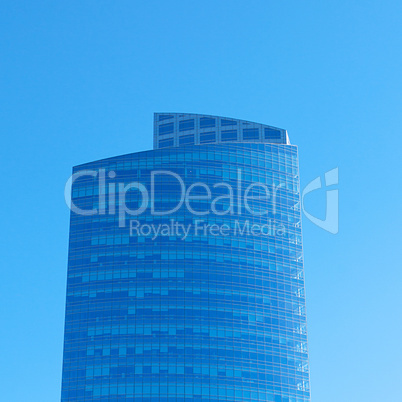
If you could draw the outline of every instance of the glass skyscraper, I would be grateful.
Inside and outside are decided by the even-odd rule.
[[[310,401],[297,146],[291,145],[285,130],[245,121],[206,115],[157,113],[154,117],[154,150],[124,155],[80,165],[73,169],[64,352],[61,402],[111,401],[156,402],[191,401],[258,401],[293,402]]]

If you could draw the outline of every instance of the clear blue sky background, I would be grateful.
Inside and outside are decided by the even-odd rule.
[[[401,401],[402,361],[401,185],[402,89],[402,3],[394,1],[209,1],[2,1],[0,5],[0,46],[1,216],[0,345],[0,400],[10,402],[54,402],[60,398],[69,214],[63,198],[63,188],[73,165],[115,155],[151,149],[153,111],[179,111],[221,115],[265,123],[287,129],[292,142],[299,146],[302,185],[336,166],[340,173],[340,234],[330,235],[304,219],[304,241],[312,397],[313,402]],[[325,191],[310,194],[305,204],[309,212],[321,217],[325,215]]]

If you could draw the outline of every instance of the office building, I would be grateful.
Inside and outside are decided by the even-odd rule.
[[[154,117],[154,150],[127,154],[80,165],[73,170],[62,392],[62,402],[113,401],[153,402],[194,401],[247,401],[310,402],[303,266],[299,179],[297,146],[291,145],[286,131],[266,125],[222,117],[191,114],[156,113]]]

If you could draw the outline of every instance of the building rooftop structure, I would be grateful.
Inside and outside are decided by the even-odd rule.
[[[230,118],[200,114],[178,113],[154,113],[154,149],[187,145],[217,144],[231,142],[254,142],[263,143],[290,144],[289,138],[286,130],[258,123],[242,120]]]

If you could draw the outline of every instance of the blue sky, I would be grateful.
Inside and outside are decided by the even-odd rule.
[[[54,402],[60,398],[69,214],[62,193],[72,166],[101,158],[151,149],[153,111],[170,111],[214,114],[259,122],[287,129],[293,144],[299,145],[302,186],[333,168],[339,167],[340,232],[333,236],[303,219],[312,398],[316,402],[363,401],[395,401],[400,399],[402,347],[399,339],[402,328],[401,220],[402,54],[401,3],[393,1],[211,1],[68,1],[5,1],[0,4],[0,41],[1,221],[0,341],[3,349],[0,358],[1,394],[4,401]],[[306,210],[317,216],[325,216],[325,193],[322,189],[306,196]]]

